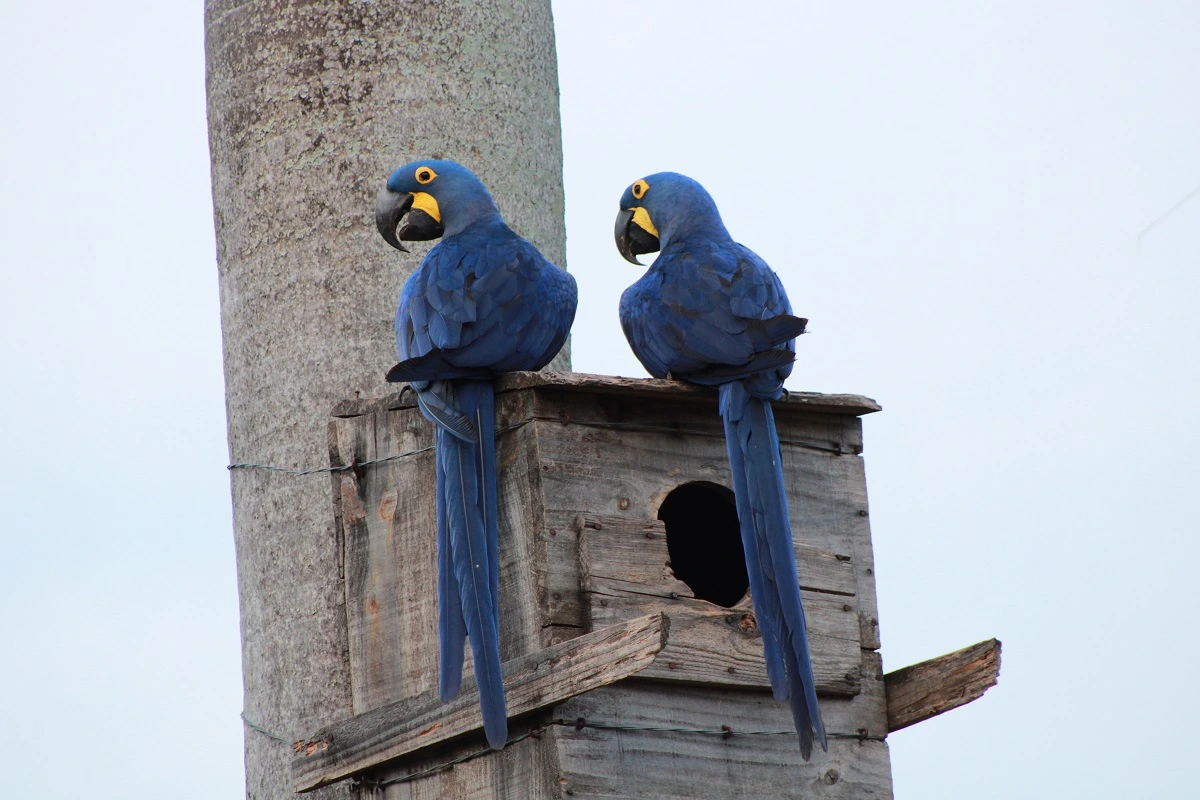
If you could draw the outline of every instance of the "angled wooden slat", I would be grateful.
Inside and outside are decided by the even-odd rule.
[[[293,781],[296,792],[312,790],[410,753],[482,728],[477,690],[471,685],[456,699],[443,704],[434,691],[414,700],[390,704],[336,723],[294,744]],[[664,615],[653,614],[588,634],[510,661],[503,666],[509,717],[532,712],[637,673],[650,666],[667,641],[668,622]]]
[[[887,701],[888,731],[894,732],[980,698],[989,688],[997,683],[1000,668],[1001,644],[997,639],[990,639],[960,650],[888,673],[884,677]]]

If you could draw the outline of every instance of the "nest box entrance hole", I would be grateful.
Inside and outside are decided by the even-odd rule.
[[[748,588],[748,579],[734,496],[730,489],[711,482],[691,482],[677,487],[668,494],[659,509],[658,519],[664,523],[671,566],[675,576],[689,587],[697,598],[725,607],[732,607],[745,596]]]

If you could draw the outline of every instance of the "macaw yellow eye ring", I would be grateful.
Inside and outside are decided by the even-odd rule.
[[[639,200],[643,198],[650,185],[644,179],[640,179],[632,185],[631,190],[634,198]]]
[[[423,166],[418,168],[415,173],[415,178],[419,184],[426,185],[435,179],[438,175],[431,168]]]

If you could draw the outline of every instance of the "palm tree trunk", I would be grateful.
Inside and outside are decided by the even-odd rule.
[[[348,2],[344,0],[206,0],[208,113],[223,329],[229,446],[232,461],[296,467],[323,466],[328,460],[326,427],[331,408],[341,399],[386,394],[384,374],[396,359],[391,321],[399,289],[421,254],[403,260],[376,235],[372,213],[373,197],[392,168],[417,157],[438,156],[465,163],[489,185],[509,223],[560,264],[564,264],[565,240],[556,56],[549,0],[479,3],[439,0]],[[231,474],[243,648],[244,712],[248,721],[290,742],[351,712],[343,593],[328,476],[301,477],[254,469],[234,469]],[[291,797],[290,746],[246,726],[247,797],[257,800]],[[332,787],[319,796],[347,797],[348,789]]]

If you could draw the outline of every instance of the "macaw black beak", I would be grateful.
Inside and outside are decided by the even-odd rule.
[[[621,210],[617,216],[614,234],[618,251],[630,263],[642,265],[635,256],[647,253],[657,252],[660,248],[659,238],[645,229],[635,221],[635,210]]]
[[[404,252],[409,252],[400,242],[405,241],[423,241],[442,237],[444,230],[443,225],[421,209],[413,210],[414,194],[395,192],[385,186],[377,196],[375,204],[375,216],[378,230],[383,238],[392,246]],[[403,219],[404,223],[397,232],[397,227]]]

